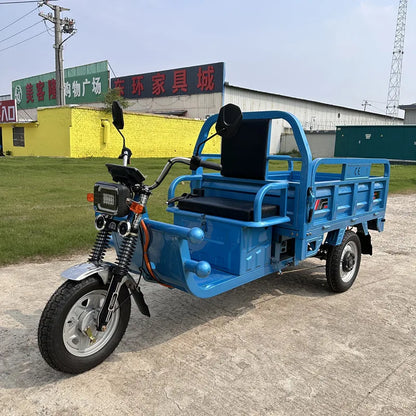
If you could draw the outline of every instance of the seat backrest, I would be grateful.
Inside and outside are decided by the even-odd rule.
[[[270,122],[268,119],[262,120],[243,120],[240,127],[234,136],[222,139],[221,146],[221,164],[222,166],[221,175],[227,177],[264,180],[266,175],[268,146],[269,132],[269,126]]]

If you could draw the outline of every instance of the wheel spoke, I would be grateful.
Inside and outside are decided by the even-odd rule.
[[[105,297],[104,297],[101,295],[91,293],[88,297],[88,309],[99,309],[102,305],[104,303]]]
[[[78,319],[74,317],[73,317],[69,319],[71,320],[67,320],[64,326],[64,333],[67,335],[65,336],[71,337],[73,336],[77,333],[78,329]]]
[[[88,336],[84,333],[82,333],[80,337],[79,336],[80,342],[78,348],[79,352],[83,352],[87,350],[91,345],[91,341]]]
[[[78,319],[81,315],[81,314],[85,312],[86,308],[86,307],[82,306],[84,305],[77,304],[71,309],[71,312],[70,312],[73,319]]]
[[[116,311],[114,312],[105,332],[97,331],[96,328],[98,314],[105,300],[106,294],[106,290],[95,290],[84,295],[74,304],[67,316],[63,329],[63,337],[65,348],[74,355],[82,357],[92,355],[104,347],[112,337],[117,327],[120,317],[120,313],[116,306]],[[86,332],[88,329],[90,336],[96,338],[93,340]]]

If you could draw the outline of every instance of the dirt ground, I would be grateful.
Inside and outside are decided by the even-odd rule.
[[[0,268],[0,278],[3,289],[0,294],[0,415],[7,415],[233,415],[407,415],[416,415],[416,195],[396,195],[389,198],[385,233],[373,233],[374,256],[363,256],[360,274],[351,290],[342,294],[332,294],[326,285],[324,264],[318,260],[307,261],[280,276],[272,275],[212,299],[202,300],[180,292],[149,284],[142,289],[152,314],[150,319],[141,315],[133,303],[131,320],[125,336],[116,350],[103,364],[84,374],[71,376],[55,372],[43,361],[37,346],[37,327],[41,312],[49,297],[62,282],[58,273],[85,258],[79,256],[42,264],[24,264]]]

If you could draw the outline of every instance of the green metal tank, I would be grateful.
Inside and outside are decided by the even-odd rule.
[[[386,158],[392,160],[407,160],[416,161],[416,125],[403,125],[401,126],[341,126],[337,127],[335,149],[335,157],[357,157]]]

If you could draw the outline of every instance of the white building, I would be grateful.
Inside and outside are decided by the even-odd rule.
[[[258,91],[231,85],[225,81],[223,91],[210,94],[180,95],[175,97],[143,98],[130,101],[129,111],[133,111],[175,115],[203,119],[218,112],[219,108],[226,103],[232,103],[237,105],[244,111],[260,111],[277,110],[290,112],[299,119],[307,135],[312,152],[314,157],[330,157],[334,155],[336,127],[348,125],[380,125],[403,124],[403,119],[393,118],[385,115],[304,99]],[[282,120],[273,122],[271,148],[272,153],[289,152],[297,148],[288,124]]]
[[[380,125],[403,124],[403,118],[395,118],[375,113],[309,100],[254,90],[231,85],[225,81],[225,64],[220,62],[189,67],[158,71],[151,73],[130,75],[111,79],[111,88],[118,88],[129,103],[128,110],[144,113],[164,114],[203,119],[218,112],[221,106],[228,103],[236,104],[244,111],[260,111],[277,110],[290,112],[298,118],[307,135],[313,156],[330,157],[334,155],[336,127],[354,125]],[[296,147],[289,125],[281,120],[272,123],[271,153],[289,152]],[[37,108],[28,108],[20,110],[18,105],[18,120],[25,121],[37,119]],[[22,92],[26,90],[24,80],[36,86],[39,76],[23,80]],[[103,105],[100,100],[94,99],[94,103],[88,104],[98,108]],[[107,65],[107,60],[93,65]],[[416,116],[413,116],[411,123],[416,123]],[[45,74],[45,81],[50,74]]]
[[[314,157],[332,157],[334,153],[336,127],[350,125],[380,125],[403,124],[403,120],[375,113],[353,109],[342,106],[323,103],[315,101],[247,89],[225,83],[224,94],[224,103],[232,102],[237,105],[244,111],[280,110],[290,112],[298,118],[307,136]],[[271,151],[276,152],[289,152],[297,147],[287,123],[282,120],[274,123],[272,133]]]
[[[404,124],[412,124],[412,125],[416,124],[416,103],[412,103],[414,104],[404,105],[400,105],[399,108],[405,111],[404,122]]]

